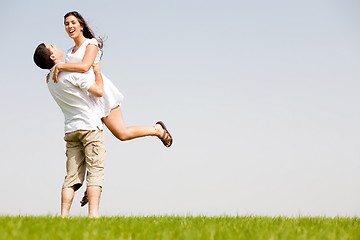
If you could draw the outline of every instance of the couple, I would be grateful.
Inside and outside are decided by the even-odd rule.
[[[81,15],[76,12],[69,12],[64,17],[65,30],[76,45],[67,52],[65,63],[63,57],[63,53],[53,45],[43,43],[38,45],[34,54],[34,61],[39,68],[51,70],[48,81],[48,88],[54,99],[61,109],[65,118],[65,135],[67,160],[66,164],[67,174],[63,185],[61,197],[61,217],[68,217],[74,194],[82,185],[86,174],[87,189],[84,203],[89,202],[89,217],[94,218],[99,217],[99,205],[104,175],[104,167],[106,152],[102,127],[103,122],[114,136],[123,141],[146,136],[158,136],[166,147],[170,147],[173,141],[163,122],[159,121],[154,126],[146,127],[139,126],[125,127],[120,108],[123,96],[113,84],[101,72],[99,60],[101,56],[102,40],[97,41],[93,33]]]

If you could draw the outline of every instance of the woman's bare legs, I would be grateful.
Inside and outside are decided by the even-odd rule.
[[[107,127],[112,133],[117,138],[122,141],[130,140],[136,138],[148,136],[156,136],[160,138],[168,148],[171,144],[172,138],[167,131],[165,131],[161,124],[157,124],[154,126],[148,127],[138,126],[126,127],[123,120],[121,110],[119,106],[111,110],[110,114],[106,117],[102,118],[102,120]],[[88,191],[85,191],[83,199],[80,202],[82,206],[86,205],[88,196]],[[69,213],[64,211],[65,215]],[[96,214],[90,216],[97,216]]]
[[[120,107],[119,107],[114,108],[107,117],[102,118],[103,122],[112,133],[117,138],[122,141],[130,140],[136,138],[148,136],[156,136],[160,138],[162,137],[165,131],[159,123],[154,126],[149,127],[137,126],[126,127],[123,119]],[[164,138],[169,142],[171,141],[171,136],[167,133]]]

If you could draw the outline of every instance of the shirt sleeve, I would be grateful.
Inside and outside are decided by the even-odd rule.
[[[95,64],[99,63],[101,59],[102,53],[101,49],[99,49],[98,42],[96,38],[91,38],[93,39],[89,39],[85,40],[87,41],[87,46],[90,45],[95,45],[98,49],[98,53],[94,61]]]
[[[67,78],[69,82],[83,90],[88,91],[88,90],[95,82],[95,77],[89,74],[73,73],[71,74],[70,74],[68,78]]]
[[[96,38],[94,38],[86,40],[88,41],[88,46],[89,44],[96,45],[98,48],[98,40],[97,42]]]

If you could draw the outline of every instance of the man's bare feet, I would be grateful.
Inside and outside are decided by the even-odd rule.
[[[172,145],[173,141],[173,139],[166,127],[164,123],[162,121],[158,121],[154,126],[156,134],[166,147],[170,147]]]

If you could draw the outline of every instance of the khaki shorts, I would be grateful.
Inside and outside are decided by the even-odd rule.
[[[67,162],[66,164],[67,174],[62,188],[74,187],[75,192],[82,186],[86,173],[86,180],[87,186],[100,186],[101,188],[104,178],[104,170],[106,151],[104,141],[103,131],[99,130],[80,130],[70,133],[66,133],[64,139],[66,142],[66,150]]]

